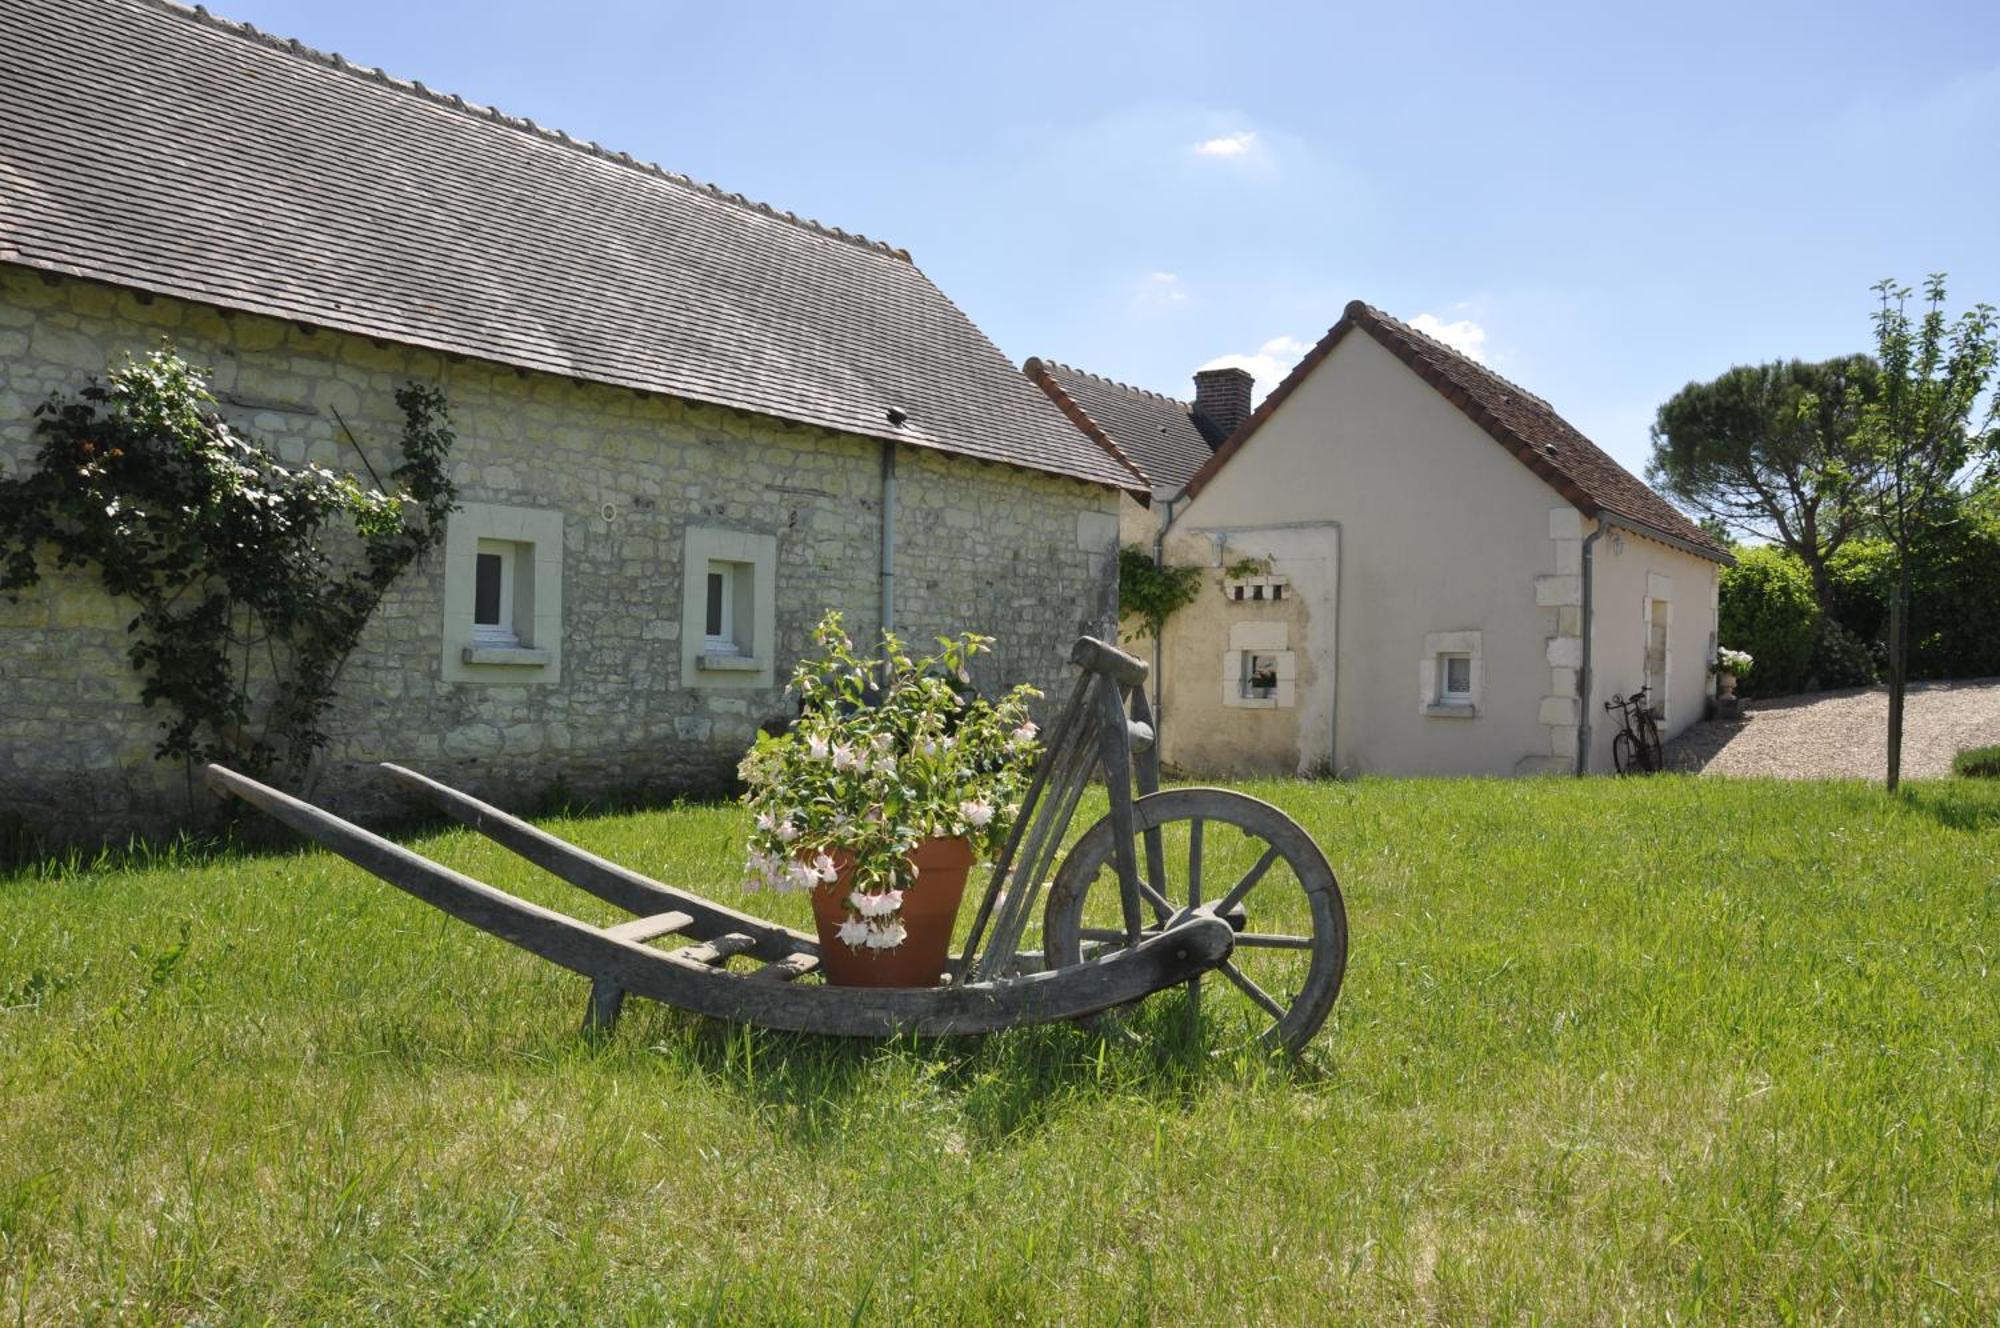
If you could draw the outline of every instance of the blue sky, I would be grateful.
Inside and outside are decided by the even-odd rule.
[[[758,199],[902,245],[1015,361],[1034,353],[1184,397],[1192,370],[1231,355],[1257,364],[1261,390],[1356,297],[1441,330],[1539,394],[1635,471],[1643,465],[1653,408],[1680,386],[1740,362],[1864,349],[1874,280],[1948,270],[1955,304],[2000,300],[2000,5],[1903,3],[1268,5],[661,4],[383,3],[379,0],[210,0],[218,12],[617,148]]]

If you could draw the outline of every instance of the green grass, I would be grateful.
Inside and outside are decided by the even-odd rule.
[[[2000,744],[1967,749],[1956,753],[1953,765],[1954,773],[1961,777],[2000,778]]]
[[[1355,937],[1347,988],[1325,1033],[1297,1068],[1206,1051],[1183,1036],[1178,992],[1148,1002],[1132,1043],[1059,1026],[958,1043],[859,1045],[734,1030],[640,1002],[602,1046],[577,1038],[584,985],[320,854],[240,856],[183,851],[0,878],[0,1323],[1037,1322],[1995,1322],[2000,1298],[2000,786],[1920,784],[1897,800],[1865,787],[1658,778],[1644,781],[1274,783],[1247,787],[1298,815],[1340,871]],[[555,831],[655,875],[730,898],[742,826],[729,808],[552,822]],[[538,900],[574,907],[580,897],[456,831],[421,839],[421,850]],[[800,900],[758,898],[750,906],[801,920]]]

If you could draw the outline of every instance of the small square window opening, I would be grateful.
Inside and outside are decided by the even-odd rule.
[[[1470,654],[1444,654],[1439,659],[1439,700],[1446,703],[1469,704],[1472,698],[1472,662]]]
[[[1270,654],[1246,654],[1243,658],[1242,696],[1246,699],[1270,699],[1274,697],[1277,686],[1277,656]]]

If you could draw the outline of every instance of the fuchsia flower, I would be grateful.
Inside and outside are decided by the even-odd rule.
[[[960,815],[966,824],[974,828],[983,828],[991,822],[994,810],[991,804],[981,799],[972,799],[960,803],[958,809]]]

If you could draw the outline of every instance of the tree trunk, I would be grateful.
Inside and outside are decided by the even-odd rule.
[[[1899,557],[1896,579],[1891,597],[1888,649],[1889,700],[1887,746],[1887,789],[1893,793],[1899,788],[1907,663],[1906,658],[1908,573],[1906,561]]]

